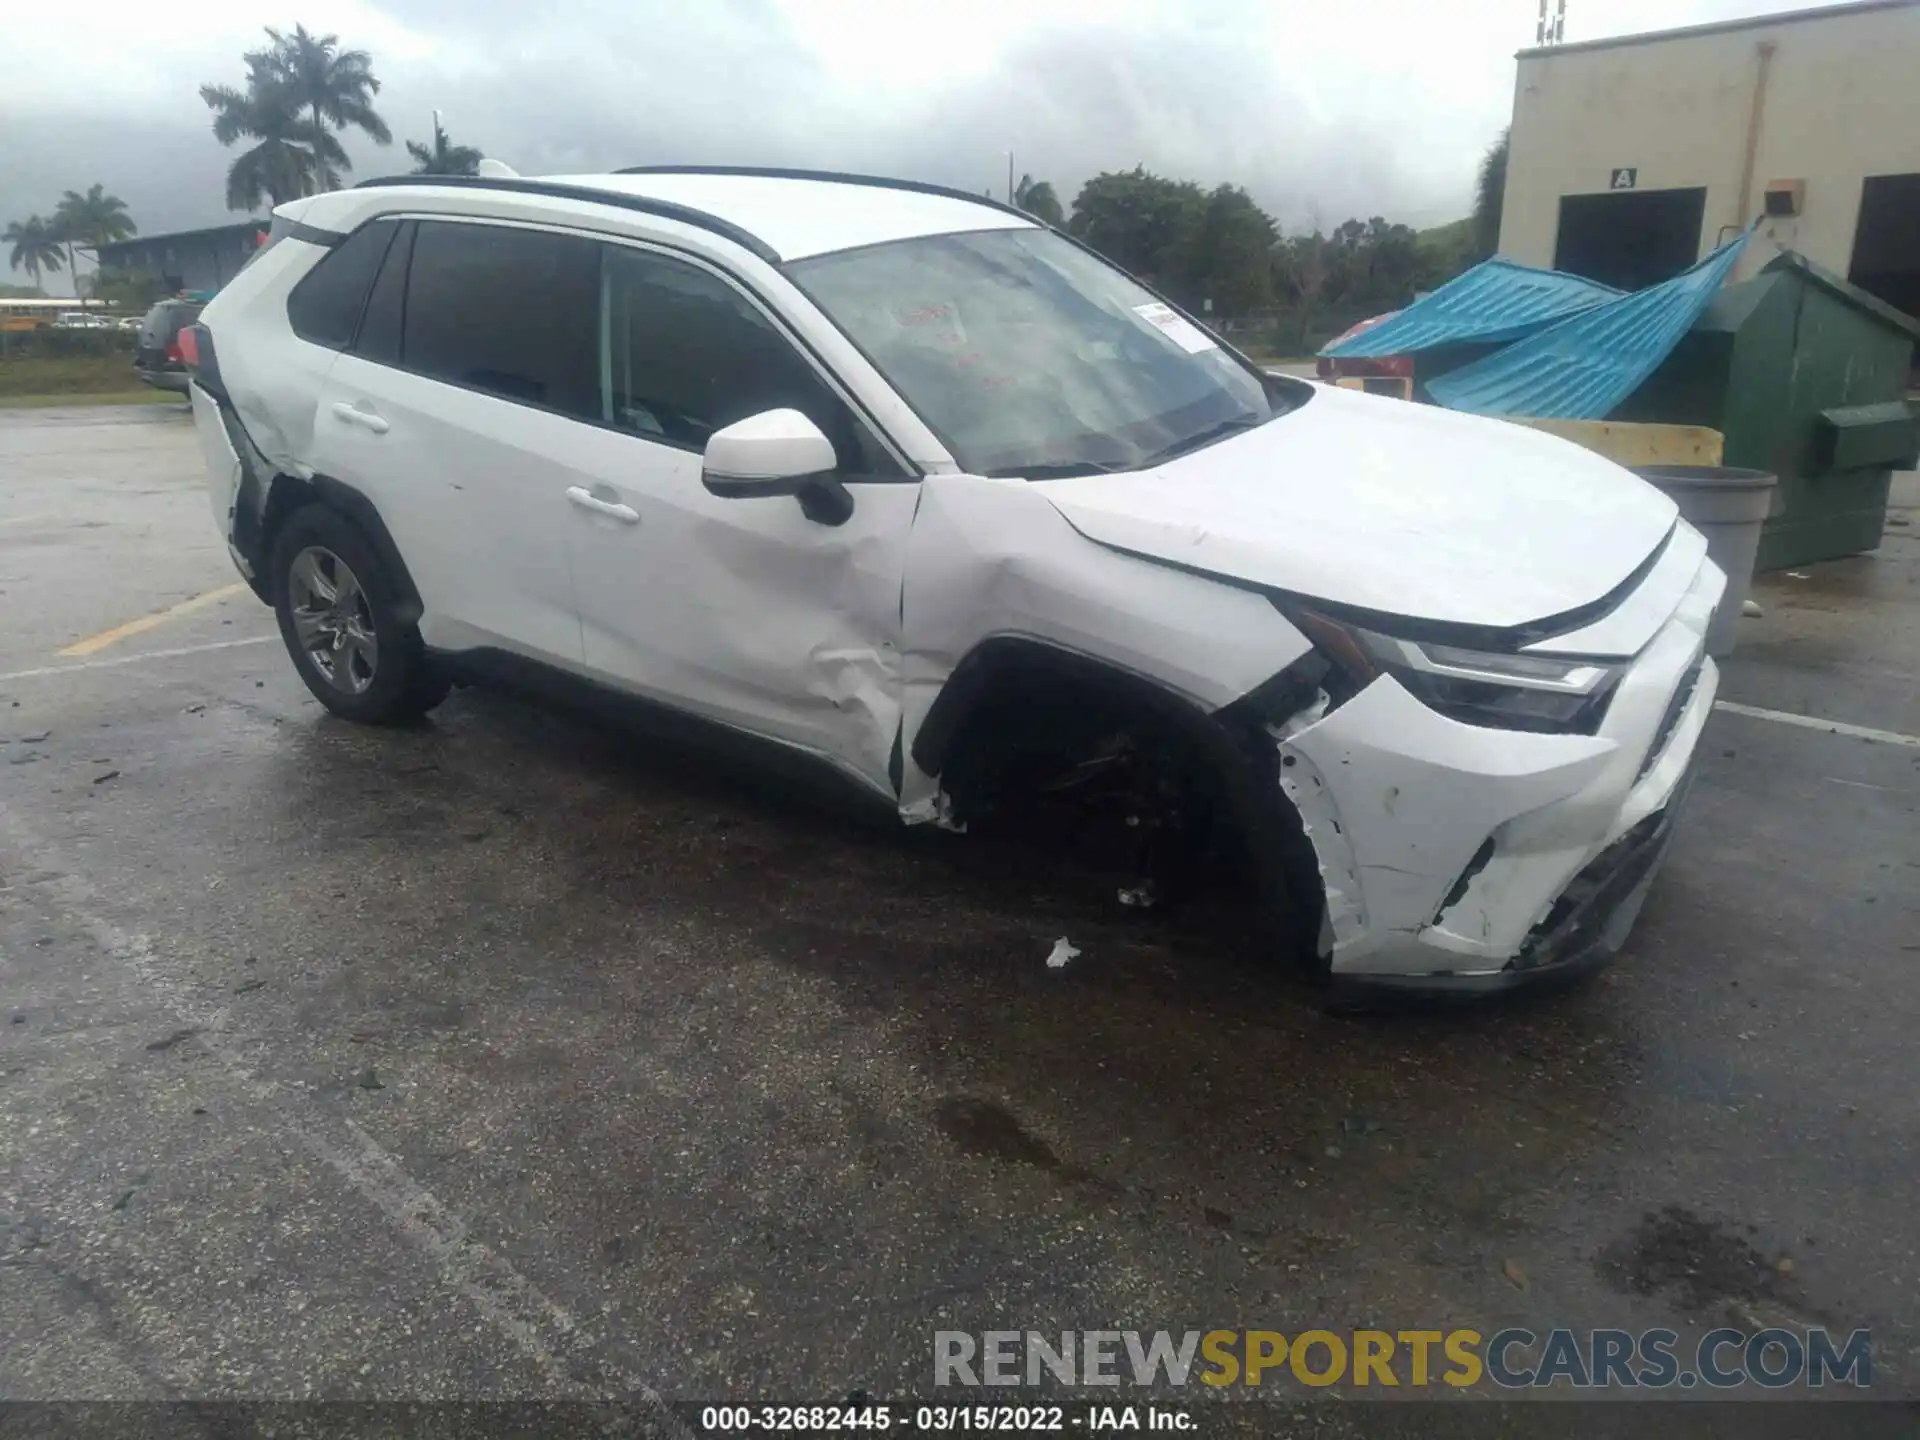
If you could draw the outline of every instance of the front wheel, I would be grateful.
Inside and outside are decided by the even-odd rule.
[[[323,505],[311,505],[290,516],[273,546],[271,567],[278,625],[297,670],[314,696],[335,715],[369,725],[414,721],[446,697],[448,682],[431,668],[417,629],[395,618],[394,585],[359,528],[340,513]]]

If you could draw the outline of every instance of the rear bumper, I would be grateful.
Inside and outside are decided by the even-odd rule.
[[[189,393],[190,377],[185,369],[156,368],[136,366],[136,374],[146,384],[158,389],[183,394]]]
[[[1688,789],[1695,752],[1717,691],[1718,671],[1704,653],[1705,633],[1725,586],[1719,569],[1704,561],[1678,607],[1624,673],[1595,735],[1532,734],[1461,725],[1428,709],[1388,677],[1281,743],[1281,786],[1295,806],[1318,861],[1325,899],[1323,938],[1336,990],[1458,995],[1507,990],[1571,978],[1603,964],[1622,947],[1664,853]]]

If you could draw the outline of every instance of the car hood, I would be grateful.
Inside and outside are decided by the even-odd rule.
[[[1511,423],[1322,386],[1306,404],[1270,423],[1150,470],[1040,482],[1041,490],[1079,532],[1097,542],[1162,561],[1346,606],[1435,621],[1503,628],[1521,626],[1592,604],[1620,585],[1660,544],[1675,524],[1675,504],[1625,469],[1569,442]]]

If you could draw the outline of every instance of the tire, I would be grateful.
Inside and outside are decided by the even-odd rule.
[[[314,503],[294,512],[281,527],[272,548],[269,572],[279,629],[295,666],[311,692],[331,713],[363,724],[387,725],[414,722],[445,698],[450,682],[431,665],[416,627],[395,619],[393,582],[360,529],[337,510]]]

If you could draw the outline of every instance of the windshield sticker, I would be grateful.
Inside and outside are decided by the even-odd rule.
[[[1133,313],[1158,330],[1186,353],[1195,354],[1218,348],[1217,342],[1208,334],[1162,303],[1155,302],[1133,307]]]

